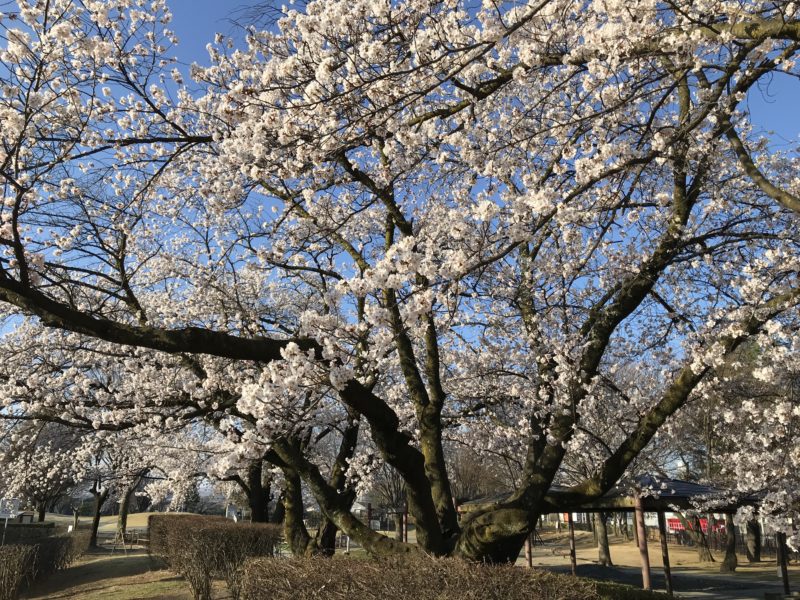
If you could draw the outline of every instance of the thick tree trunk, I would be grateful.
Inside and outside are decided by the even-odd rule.
[[[691,525],[683,513],[677,512],[677,516],[683,526],[686,533],[692,541],[697,549],[698,553],[698,560],[701,562],[715,562],[714,558],[709,547],[707,537],[703,534],[701,526],[700,518],[697,516],[692,517]],[[708,526],[710,529],[711,525],[709,522]]]
[[[338,529],[332,521],[324,516],[317,531],[314,543],[315,548],[311,549],[311,553],[319,554],[325,556],[333,556],[335,552],[335,548],[336,536]],[[308,548],[306,553],[309,553]]]
[[[761,533],[761,528],[759,522],[755,519],[750,519],[746,525],[746,554],[749,562],[753,563],[761,561],[761,550],[762,546]]]
[[[116,528],[117,535],[121,537],[125,535],[127,527],[127,523],[130,506],[130,501],[135,489],[135,485],[125,490],[120,502]]]
[[[355,491],[346,487],[346,473],[348,466],[357,445],[360,423],[358,415],[351,413],[349,422],[343,433],[336,459],[333,466],[329,482],[331,487],[343,497],[349,511],[355,499]],[[318,528],[315,538],[315,547],[312,551],[325,556],[333,556],[335,552],[336,535],[339,527],[325,514]]]
[[[284,535],[291,551],[296,556],[305,556],[312,541],[303,521],[303,514],[304,510],[302,496],[301,479],[294,470],[284,468],[285,488],[283,501],[284,507]]]
[[[458,538],[454,553],[463,558],[492,563],[513,563],[520,554],[526,538],[532,531],[538,515],[531,516],[528,512],[522,509],[503,507],[474,515],[465,519],[462,525],[462,531]]]
[[[38,505],[38,513],[37,518],[38,522],[43,522],[45,521],[46,511],[46,506],[44,502],[43,502]]]
[[[141,482],[146,472],[143,472],[136,476],[130,486],[125,490],[120,503],[116,529],[117,531],[117,535],[123,539],[127,529],[127,521],[135,491]]]
[[[724,559],[720,567],[720,572],[725,573],[733,573],[738,565],[738,562],[736,552],[736,534],[733,516],[730,514],[726,514],[725,520],[726,526],[726,550]]]
[[[284,493],[282,492],[279,497],[276,503],[274,510],[270,519],[271,523],[279,524],[283,524],[285,516]]]
[[[98,531],[102,507],[108,497],[109,493],[108,488],[99,493],[95,488],[91,492],[95,499],[90,541],[88,546],[95,548],[98,546],[97,541]]]
[[[263,462],[260,460],[252,462],[248,469],[247,476],[247,486],[246,490],[248,503],[251,513],[251,518],[252,522],[264,523],[268,522],[269,518],[268,508],[271,495],[271,487],[268,482],[265,486],[262,479],[263,473]]]
[[[598,512],[600,513],[595,513],[595,527],[598,543],[598,557],[600,565],[608,567],[613,566],[610,554],[607,523],[608,513]]]
[[[628,518],[627,513],[623,513],[620,517],[620,533],[624,538],[626,542],[630,541],[630,534],[628,526]]]

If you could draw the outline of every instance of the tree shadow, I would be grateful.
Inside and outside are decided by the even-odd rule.
[[[82,594],[98,591],[118,584],[118,579],[131,577],[140,578],[146,574],[160,572],[164,577],[158,577],[159,581],[181,580],[182,578],[166,571],[144,551],[138,550],[130,551],[126,554],[118,550],[112,553],[109,549],[99,548],[84,554],[80,562],[39,582],[35,582],[25,593],[25,598],[48,598],[73,597],[75,588],[81,588]],[[69,590],[74,591],[62,595]]]

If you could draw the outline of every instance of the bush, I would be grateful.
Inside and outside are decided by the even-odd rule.
[[[166,514],[153,514],[148,517],[148,552],[150,556],[160,558],[170,567],[167,543],[167,532],[181,528],[195,528],[215,522],[225,522],[229,520],[219,516],[203,516],[191,514],[178,514],[168,513]]]
[[[0,600],[15,600],[18,596],[23,583],[27,577],[36,552],[35,546],[29,545],[6,545],[0,547]]]
[[[668,598],[665,594],[657,592],[644,590],[616,583],[603,581],[597,581],[597,588],[601,598],[604,600],[658,600]]]
[[[272,600],[309,600],[323,597],[380,600],[508,600],[600,600],[595,584],[588,580],[560,575],[544,571],[508,566],[479,565],[455,559],[414,558],[406,556],[401,558],[363,561],[336,557],[327,559],[319,558],[278,560],[272,559],[251,559],[245,564],[242,585],[242,597],[249,600],[268,598]]]
[[[67,567],[87,549],[90,537],[90,532],[76,532],[72,534],[52,536],[46,538],[24,541],[14,545],[0,546],[0,600],[12,600],[18,597],[19,591],[25,582],[29,583]]]
[[[55,523],[50,522],[44,523],[9,523],[5,526],[4,539],[5,544],[16,544],[21,542],[26,543],[39,540],[54,535],[56,531]],[[0,532],[1,537],[4,532]]]
[[[50,575],[56,571],[68,567],[71,560],[71,539],[67,536],[54,536],[37,541],[35,544],[30,544],[35,550],[34,559],[31,565],[29,576],[31,580],[35,579],[39,579]]]
[[[73,533],[58,535],[39,540],[35,544],[37,550],[32,572],[32,577],[37,579],[66,568],[88,550],[91,537],[91,531],[79,530]]]
[[[91,538],[91,529],[78,529],[67,535],[71,541],[68,551],[67,560],[67,564],[71,564],[89,550]]]
[[[239,599],[243,565],[248,558],[255,557],[273,556],[280,539],[280,528],[274,525],[237,523],[221,518],[198,517],[193,515],[152,515],[150,519],[150,553],[162,558],[170,568],[182,574],[189,584],[196,599],[205,600],[210,597],[212,577],[219,577],[225,580],[234,599]]]
[[[475,564],[456,559],[440,559],[404,556],[390,559],[360,560],[343,557],[326,558],[252,559],[247,561],[243,570],[241,595],[246,600],[309,600],[321,598],[354,598],[368,600],[520,600],[646,600],[668,599],[665,595],[620,585],[509,565],[497,566]]]
[[[56,571],[65,568],[81,555],[88,544],[88,536],[74,535],[57,536],[0,547],[0,600],[12,600],[18,597],[19,592],[23,584],[51,574]]]

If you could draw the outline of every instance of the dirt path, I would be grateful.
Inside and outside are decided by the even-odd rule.
[[[125,554],[119,551],[112,553],[108,550],[102,549],[86,555],[70,568],[59,572],[33,586],[22,598],[31,600],[36,599],[126,600],[191,600],[192,596],[184,580],[175,574],[161,568],[153,562],[144,550],[133,550]],[[214,584],[214,597],[220,600],[229,597],[223,584]]]

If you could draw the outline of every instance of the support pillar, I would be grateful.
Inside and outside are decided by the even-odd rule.
[[[658,511],[658,522],[662,555],[663,567],[665,578],[667,595],[673,596],[673,588],[669,558],[667,534],[665,516],[663,511]]]
[[[571,569],[572,575],[576,575],[577,573],[576,551],[575,546],[575,534],[573,516],[572,512],[568,512],[568,525],[569,531],[570,551]]]
[[[647,539],[647,535],[644,520],[643,502],[638,492],[635,496],[635,509],[634,513],[635,517],[637,535],[642,567],[642,586],[644,590],[652,590],[651,579],[651,575]]]
[[[778,568],[783,585],[785,595],[789,596],[790,590],[787,562],[788,559],[786,551],[786,537],[785,533],[776,533],[776,544]]]
[[[525,547],[525,555],[526,565],[528,568],[532,568],[532,544],[531,540],[532,534],[529,534],[526,538],[525,544],[524,549]]]
[[[407,499],[404,505],[404,510],[402,518],[403,518],[403,542],[408,543],[408,518],[409,514],[408,505]]]

